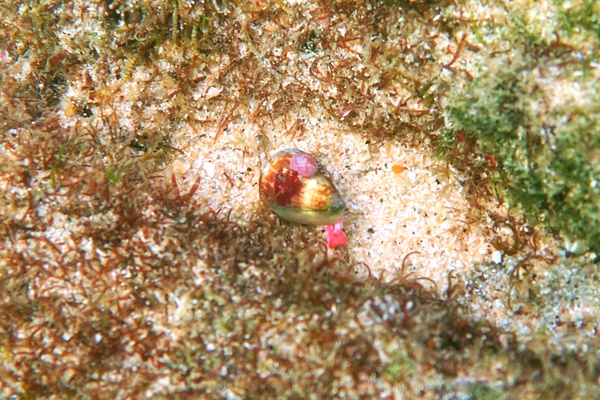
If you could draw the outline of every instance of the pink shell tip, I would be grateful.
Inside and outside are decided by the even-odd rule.
[[[290,168],[298,173],[301,177],[309,177],[319,170],[315,159],[310,156],[306,154],[294,154],[290,162]]]

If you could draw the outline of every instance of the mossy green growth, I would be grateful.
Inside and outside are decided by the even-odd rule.
[[[575,2],[571,2],[566,0],[555,0],[555,3],[561,11],[558,16],[560,26],[566,33],[571,34],[581,28],[592,33],[600,40],[600,3],[595,0],[583,0]]]
[[[544,224],[573,243],[578,242],[580,250],[590,247],[596,250],[600,249],[600,107],[599,96],[581,101],[552,98],[560,94],[554,86],[542,87],[526,66],[510,65],[490,69],[464,88],[449,95],[446,102],[446,112],[450,122],[442,144],[446,147],[452,147],[452,138],[461,134],[479,144],[483,152],[493,154],[505,178],[504,186],[506,198],[511,205],[520,205],[532,222]],[[579,83],[568,82],[576,95]]]
[[[490,387],[484,384],[476,383],[469,387],[467,395],[469,400],[489,400],[495,400],[508,398],[508,395],[499,390]]]
[[[392,355],[392,357],[388,364],[385,366],[384,373],[391,379],[397,381],[405,378],[409,375],[415,373],[417,367],[416,363],[404,349],[396,351]]]
[[[112,167],[108,167],[105,172],[105,176],[108,181],[112,183],[120,183],[123,177],[123,174],[114,168]]]

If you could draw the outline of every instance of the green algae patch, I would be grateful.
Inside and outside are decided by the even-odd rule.
[[[490,160],[489,176],[502,176],[493,183],[499,185],[501,194],[511,206],[521,206],[531,223],[542,224],[565,239],[567,252],[573,252],[600,249],[600,192],[599,179],[600,111],[598,94],[600,90],[593,60],[599,46],[594,34],[580,35],[578,40],[562,41],[558,27],[551,39],[542,35],[546,28],[529,19],[521,9],[509,10],[508,19],[504,32],[506,42],[497,45],[507,50],[481,65],[477,76],[463,87],[454,87],[443,101],[448,122],[439,142],[442,153],[462,145],[461,140],[472,144]],[[562,24],[572,14],[568,10],[563,13]]]

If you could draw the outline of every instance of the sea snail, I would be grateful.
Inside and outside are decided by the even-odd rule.
[[[345,243],[347,239],[342,228],[342,216],[346,206],[339,192],[330,180],[320,172],[316,160],[308,154],[296,149],[284,149],[273,154],[262,170],[259,182],[261,198],[277,216],[284,220],[294,223],[312,225],[325,225],[326,236],[329,248],[334,248]]]

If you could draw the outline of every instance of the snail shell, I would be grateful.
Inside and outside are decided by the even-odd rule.
[[[321,173],[314,158],[308,154],[296,149],[285,149],[275,153],[262,169],[259,184],[261,197],[270,207],[273,212],[284,220],[295,223],[313,225],[326,225],[339,223],[346,206],[339,192],[330,180]]]

